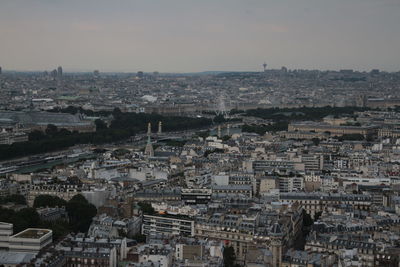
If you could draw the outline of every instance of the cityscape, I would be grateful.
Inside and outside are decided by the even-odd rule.
[[[225,36],[230,41],[231,21],[227,14],[240,14],[235,17],[250,33],[240,27],[233,32],[252,41],[252,27],[246,28],[258,9],[285,10],[288,25],[293,15],[290,9],[265,0],[265,3],[239,3],[226,7],[226,14],[219,5],[207,1],[197,5],[188,1],[180,7],[187,13],[187,25],[175,24],[175,11],[158,1],[140,5],[141,1],[121,1],[119,9],[107,1],[99,1],[90,14],[87,3],[39,3],[32,7],[31,28],[58,15],[61,18],[55,21],[60,31],[70,34],[62,24],[65,14],[78,14],[70,17],[79,22],[79,13],[106,23],[107,34],[115,32],[114,44],[123,50],[118,13],[127,28],[136,24],[129,10],[133,2],[139,5],[131,12],[139,17],[134,19],[146,22],[150,4],[151,19],[167,19],[160,24],[160,31],[150,32],[165,39],[165,46],[174,46],[161,24],[177,26],[169,34],[185,33],[177,42],[187,41],[188,50],[176,51],[171,47],[172,68],[163,67],[167,61],[150,70],[139,56],[129,70],[121,60],[110,61],[110,66],[93,68],[90,48],[82,40],[82,60],[72,64],[68,58],[76,52],[57,46],[57,57],[48,51],[48,58],[35,57],[36,66],[19,50],[19,40],[15,39],[16,49],[8,44],[15,42],[8,38],[3,49],[0,41],[0,267],[400,267],[400,70],[392,69],[391,60],[399,62],[395,52],[385,66],[386,52],[376,49],[385,59],[378,63],[374,55],[363,55],[369,63],[351,69],[346,62],[342,67],[323,68],[316,49],[314,69],[299,57],[290,64],[282,54],[282,64],[277,63],[273,45],[262,56],[255,50],[257,62],[250,66],[232,64],[230,60],[220,64],[209,63],[201,72],[204,62],[215,62],[191,45],[192,31],[209,41],[194,23],[217,19],[213,16],[219,14],[225,27],[212,24],[211,36]],[[361,10],[374,4],[368,2],[354,7],[352,3],[315,4],[330,24],[330,11],[343,15],[343,21],[361,21],[370,26],[370,19],[355,12],[351,18],[348,9]],[[21,3],[0,3],[0,25],[29,14],[19,6]],[[388,19],[400,22],[393,9],[398,9],[396,1],[385,1],[376,10],[385,27]],[[18,24],[5,30],[0,26],[0,35],[27,34]],[[238,62],[253,57],[251,45],[238,52]],[[84,33],[93,34],[94,43],[101,29],[85,23]],[[300,14],[314,15],[314,5],[305,0]],[[190,67],[180,63],[190,49],[199,62],[189,57]],[[231,58],[229,46],[214,44],[220,53]],[[286,27],[264,26],[275,34],[286,34]],[[43,33],[32,32],[40,36],[61,37],[44,26]],[[204,18],[195,13],[215,6],[216,13],[204,14]],[[148,56],[154,53],[151,63],[160,51],[140,50]],[[330,62],[346,51],[335,50]],[[381,42],[400,44],[396,37]],[[37,40],[25,45],[33,50]],[[336,36],[332,38],[332,46],[339,45]],[[153,5],[159,5],[163,12],[156,12]],[[388,25],[387,32],[399,31]],[[376,28],[370,27],[371,34],[377,33]],[[110,18],[102,17],[106,9]],[[301,44],[303,37],[295,34]],[[335,36],[334,28],[327,28]],[[170,71],[175,68],[187,71]],[[302,21],[309,23],[306,15]]]

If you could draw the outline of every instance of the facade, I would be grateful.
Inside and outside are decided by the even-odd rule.
[[[256,195],[260,195],[271,192],[271,190],[273,190],[279,188],[279,179],[276,177],[270,176],[268,177],[257,177],[255,180],[255,187],[254,191]]]
[[[181,190],[176,188],[177,189],[170,190],[172,189],[163,189],[157,190],[147,189],[140,191],[134,193],[134,198],[136,201],[151,202],[159,202],[180,201],[181,199]]]
[[[171,266],[172,262],[172,258],[173,254],[171,250],[166,248],[162,246],[143,246],[138,248],[139,256],[139,263],[144,263],[151,262],[149,263],[160,264],[157,266],[162,267],[167,267]]]
[[[307,213],[313,216],[318,212],[322,212],[327,209],[332,208],[336,205],[344,204],[353,206],[354,209],[367,211],[371,208],[372,201],[371,197],[368,195],[338,194],[322,193],[281,193],[279,197],[280,201],[284,202],[297,203],[301,205],[305,209]]]
[[[368,136],[368,135],[378,133],[378,127],[372,126],[367,127],[357,126],[336,126],[328,124],[319,123],[311,122],[297,122],[295,123],[290,123],[288,127],[288,131],[303,131],[321,133],[329,132],[333,136],[341,136],[347,134],[360,134],[364,136]]]
[[[178,244],[176,245],[175,254],[175,258],[179,260],[191,260],[200,259],[204,257],[204,247],[201,245],[194,245],[182,244]]]
[[[169,215],[163,216],[143,215],[142,234],[149,235],[155,234],[159,234],[167,236],[194,236],[195,232],[195,225],[194,220],[187,218],[181,218],[184,216],[173,216]]]
[[[83,248],[77,247],[79,248],[72,248],[66,247],[61,249],[66,260],[65,266],[68,267],[84,266],[89,267],[117,267],[117,257],[115,248]]]
[[[227,186],[214,186],[212,187],[213,193],[220,194],[218,193],[233,194],[241,194],[248,197],[252,197],[252,189],[253,189],[251,185],[229,185]]]
[[[126,218],[118,220],[108,216],[104,213],[93,218],[90,226],[88,230],[88,236],[96,238],[117,238],[121,235],[132,237],[137,234],[141,233],[141,218],[133,216],[130,218]]]
[[[324,165],[324,159],[322,155],[302,155],[301,158],[301,160],[304,165],[305,171],[320,171],[323,169]]]
[[[0,222],[0,250],[5,249],[7,249],[9,245],[9,237],[12,236],[13,232],[13,224],[8,223]]]
[[[181,191],[181,198],[184,203],[189,205],[202,204],[206,204],[211,201],[212,189],[204,188],[205,189],[197,188],[182,188]]]
[[[28,205],[32,206],[35,198],[39,195],[51,195],[59,197],[67,201],[68,201],[73,197],[83,191],[83,188],[79,185],[72,185],[54,184],[51,184],[47,185],[32,185],[30,188],[27,198]]]
[[[286,210],[282,208],[282,212],[279,216],[279,223],[278,220],[278,214],[270,213],[263,213],[256,215],[239,215],[227,213],[214,213],[210,215],[196,217],[195,233],[196,237],[211,240],[216,240],[223,241],[226,246],[233,246],[238,262],[242,264],[254,261],[245,257],[254,246],[261,247],[270,251],[276,262],[280,261],[281,256],[286,247],[291,246],[293,241],[297,238],[301,231],[302,223],[302,209],[295,205]]]
[[[250,169],[256,173],[262,173],[276,169],[294,170],[295,168],[295,163],[291,161],[265,160],[256,160],[252,162],[252,169]]]
[[[305,250],[311,252],[325,253],[329,253],[338,254],[342,250],[348,248],[354,248],[358,252],[359,260],[362,265],[360,266],[372,266],[370,267],[376,266],[374,261],[375,259],[376,244],[367,242],[358,241],[354,240],[340,239],[334,237],[330,238],[315,238],[311,237],[306,243]]]
[[[279,185],[279,191],[282,192],[287,192],[302,191],[304,187],[304,180],[302,176],[295,175],[293,176],[280,176],[278,177]]]
[[[10,132],[12,133],[7,132],[4,132],[0,133],[0,145],[9,145],[15,143],[28,141],[28,136],[26,133],[22,132]]]
[[[304,178],[305,191],[309,192],[313,192],[318,190],[320,189],[322,185],[322,181],[320,176],[313,173],[309,174],[311,175],[305,175]]]
[[[28,229],[9,237],[8,243],[8,247],[9,251],[16,252],[24,252],[37,253],[43,248],[48,245],[52,243],[52,231],[48,229],[44,229],[28,228]]]
[[[43,208],[37,209],[37,211],[42,221],[55,221],[61,219],[67,220],[68,218],[68,214],[65,208],[66,207],[56,207],[52,208]]]

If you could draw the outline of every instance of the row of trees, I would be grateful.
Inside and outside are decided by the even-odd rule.
[[[18,210],[4,208],[0,207],[0,221],[3,222],[12,223],[13,225],[13,229],[14,233],[16,233],[26,229],[26,228],[33,227],[40,227],[42,223],[40,219],[39,215],[34,208],[25,208]]]
[[[274,121],[270,124],[254,125],[248,125],[246,124],[242,126],[242,132],[253,132],[261,135],[268,131],[272,131],[273,132],[286,130],[288,129],[288,125],[291,121],[300,120],[305,120],[318,121],[329,115],[336,117],[344,115],[354,116],[354,112],[369,110],[369,108],[355,107],[335,107],[328,106],[324,107],[312,107],[290,108],[279,108],[257,109],[242,111],[235,110],[233,113],[242,113],[246,116],[252,116]],[[351,136],[343,137],[347,140],[360,140],[360,136]]]
[[[114,119],[109,128],[102,120],[96,120],[96,124],[97,128],[96,132],[88,133],[84,133],[72,132],[65,129],[59,129],[53,125],[48,125],[46,132],[34,131],[30,133],[28,142],[15,143],[10,145],[0,145],[0,160],[6,160],[11,158],[24,156],[61,150],[79,144],[99,144],[110,143],[124,140],[138,133],[145,131],[147,123],[151,122],[153,126],[153,130],[156,131],[158,121],[162,121],[164,131],[176,131],[187,130],[197,128],[202,128],[211,125],[212,121],[206,118],[175,117],[169,116],[163,116],[155,114],[133,113],[123,113],[117,109],[112,113]]]
[[[70,199],[72,200],[66,201],[56,196],[46,195],[40,195],[35,198],[33,205],[34,208],[47,207],[66,207],[66,211],[68,212],[69,224],[69,230],[76,232],[86,232],[89,228],[92,221],[92,218],[96,215],[97,211],[96,207],[88,202],[86,198],[79,194]]]
[[[345,114],[352,115],[356,112],[370,110],[370,108],[362,107],[338,107],[327,106],[323,107],[311,107],[289,108],[278,108],[258,109],[248,110],[243,113],[247,116],[252,116],[261,118],[266,119],[271,119],[275,121],[284,120],[320,120],[325,117],[329,115],[335,116],[339,116]]]
[[[21,205],[26,205],[26,200],[24,196],[17,194],[12,194],[14,195],[3,196],[5,197],[0,197],[0,204],[5,204],[10,202]]]
[[[56,240],[70,232],[86,232],[90,226],[93,217],[96,215],[97,211],[96,207],[88,202],[82,195],[78,194],[69,201],[66,201],[56,196],[44,195],[40,195],[36,197],[32,208],[28,207],[16,211],[12,209],[0,208],[0,221],[14,224],[13,225],[13,229],[14,233],[19,232],[31,227],[46,228],[53,230],[53,238]],[[64,206],[68,213],[68,220],[46,221],[41,220],[39,215],[36,210],[37,208],[44,207],[56,207],[56,206],[60,207]],[[17,204],[22,204],[22,198],[26,204],[26,202],[23,196],[13,197],[15,201],[11,201]]]
[[[240,265],[235,263],[236,259],[236,255],[233,247],[231,246],[225,246],[223,251],[223,255],[224,267],[241,267]]]
[[[242,126],[242,132],[249,132],[256,133],[260,135],[262,135],[266,133],[266,132],[270,132],[283,131],[288,129],[288,121],[278,121],[278,122],[270,124],[252,125],[250,125],[246,124]]]

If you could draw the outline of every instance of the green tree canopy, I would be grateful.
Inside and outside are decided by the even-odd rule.
[[[12,218],[12,222],[14,226],[14,233],[16,233],[24,230],[28,228],[37,227],[39,226],[40,222],[40,217],[39,215],[34,208],[24,208],[14,213],[14,215]]]
[[[12,194],[14,195],[11,195],[0,198],[0,204],[2,203],[6,203],[11,202],[16,204],[25,205],[26,205],[26,200],[24,196],[22,195],[16,194]]]
[[[144,214],[152,215],[156,213],[154,209],[150,203],[144,202],[138,202],[138,205]]]
[[[34,208],[43,207],[59,207],[66,206],[67,204],[67,202],[63,199],[60,198],[56,196],[48,195],[38,195],[35,199],[33,205]]]
[[[234,249],[232,246],[228,246],[230,247],[225,246],[224,249],[223,253],[224,267],[238,267],[241,265],[235,264],[236,257]]]
[[[97,119],[95,120],[96,130],[101,130],[108,129],[108,128],[105,122],[104,121],[100,119]]]
[[[71,230],[75,232],[87,232],[90,226],[93,217],[96,216],[97,211],[96,207],[88,202],[85,197],[79,194],[73,197],[67,204],[67,209]]]

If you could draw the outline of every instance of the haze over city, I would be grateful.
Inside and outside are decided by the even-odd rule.
[[[0,0],[0,266],[51,267],[400,267],[400,0],[28,0]]]
[[[179,0],[130,1],[126,0],[110,1],[103,0],[71,1],[51,1],[47,0],[33,1],[21,0],[15,1],[3,0],[0,4],[0,61],[4,70],[49,70],[60,64],[67,71],[88,71],[92,70],[134,72],[138,71],[191,72],[212,70],[225,71],[260,71],[262,62],[266,61],[269,69],[285,66],[291,69],[345,69],[370,70],[374,68],[389,71],[398,71],[400,58],[398,50],[400,46],[400,2],[396,0],[353,0],[349,1],[307,0],[290,1],[256,0],[185,1]]]

